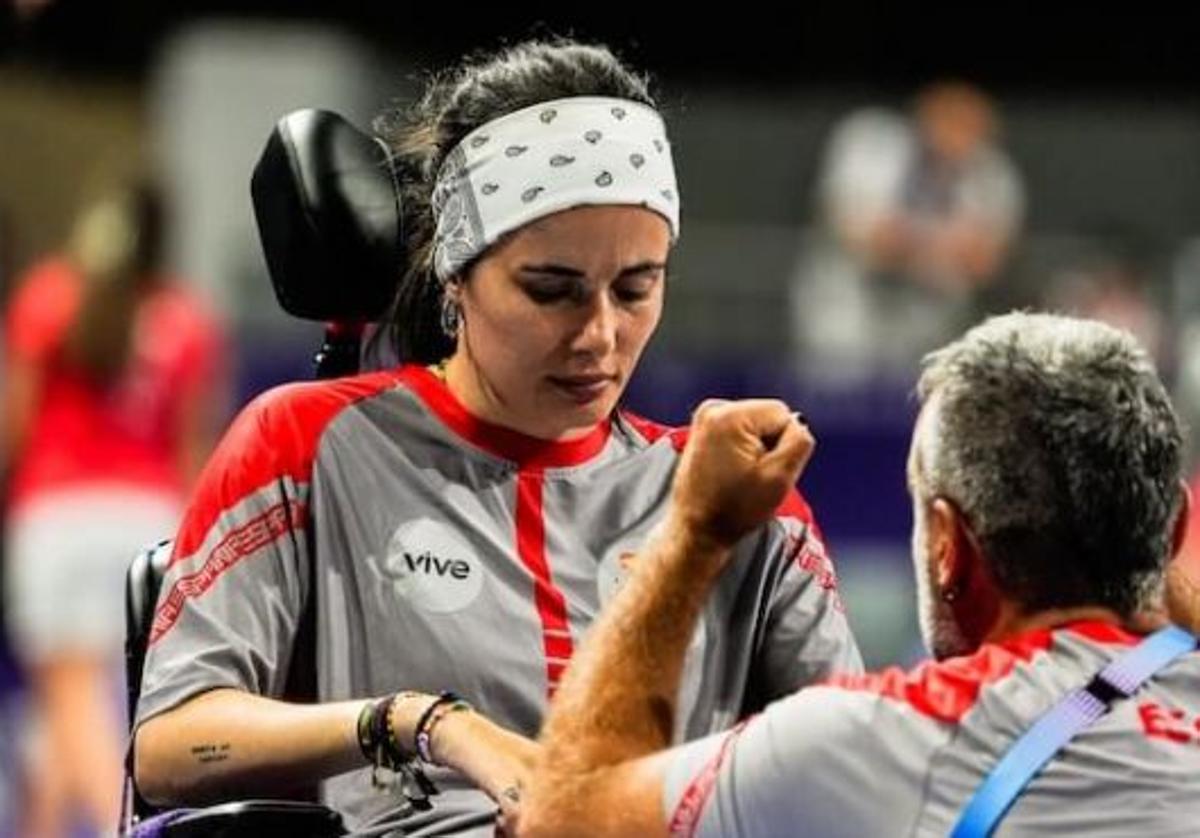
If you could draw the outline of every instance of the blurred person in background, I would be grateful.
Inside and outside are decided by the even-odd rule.
[[[11,647],[3,619],[4,609],[4,520],[0,515],[0,835],[10,835],[15,827],[13,820],[16,807],[15,795],[19,781],[19,741],[21,685],[18,668],[12,657]],[[10,215],[7,206],[0,205],[0,304],[9,298],[12,259]],[[0,504],[4,493],[6,461],[0,455]],[[0,363],[0,394],[5,390],[4,368]],[[0,345],[3,345],[4,323],[0,317]],[[8,420],[0,413],[0,434]]]
[[[1104,322],[1132,333],[1162,368],[1173,366],[1168,318],[1163,303],[1163,285],[1157,273],[1155,255],[1158,250],[1144,235],[1126,225],[1110,222],[1086,230],[1082,249],[1063,265],[1051,271],[1039,293],[1038,307]]]
[[[884,368],[907,377],[923,354],[956,334],[972,317],[976,293],[996,279],[1021,224],[1025,194],[1019,172],[998,144],[999,122],[995,105],[981,90],[960,81],[939,81],[919,90],[911,116],[873,107],[852,113],[833,129],[819,182],[819,210],[826,233],[807,259],[793,291],[795,335],[802,351],[833,366],[832,375]]]
[[[25,759],[25,807],[20,835],[60,836],[76,816],[107,833],[119,819],[123,726],[118,686],[124,633],[124,579],[127,566],[138,549],[175,532],[186,489],[208,452],[222,399],[220,335],[202,304],[158,268],[165,221],[161,195],[141,182],[118,189],[88,207],[77,220],[65,250],[32,266],[16,283],[5,317],[3,458],[8,476],[6,507],[6,621],[14,648],[31,681],[33,725]]]

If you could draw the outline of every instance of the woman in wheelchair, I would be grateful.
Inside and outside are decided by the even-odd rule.
[[[404,218],[402,242],[407,264],[382,335],[401,361],[393,368],[335,380],[285,386],[260,396],[236,419],[205,470],[175,542],[150,635],[136,729],[135,776],[139,793],[160,806],[292,792],[320,783],[321,800],[344,814],[354,828],[394,822],[410,835],[491,834],[497,805],[512,806],[548,701],[576,644],[625,576],[630,558],[661,521],[685,430],[663,428],[618,408],[620,397],[661,317],[670,251],[679,235],[679,195],[665,127],[643,80],[601,47],[560,41],[524,43],[435,78],[418,104],[376,126],[390,148]],[[684,674],[675,738],[690,739],[712,732],[808,682],[862,665],[836,593],[836,581],[808,507],[794,492],[770,523],[740,543],[745,560],[732,563],[694,636]]]

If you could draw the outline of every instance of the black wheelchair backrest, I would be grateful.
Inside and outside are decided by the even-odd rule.
[[[294,111],[278,121],[256,165],[250,186],[261,241],[277,299],[288,314],[317,321],[366,322],[378,320],[390,303],[405,263],[401,234],[403,216],[398,184],[387,147],[378,138],[365,134],[335,113],[309,109]]]

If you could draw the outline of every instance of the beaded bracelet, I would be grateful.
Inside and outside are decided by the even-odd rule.
[[[415,743],[417,753],[425,763],[432,765],[441,765],[434,758],[432,754],[432,739],[435,728],[446,716],[456,712],[473,709],[470,703],[453,693],[447,691],[427,710],[416,730]]]

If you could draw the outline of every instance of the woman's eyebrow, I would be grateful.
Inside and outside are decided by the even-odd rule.
[[[568,266],[549,263],[551,264],[529,264],[520,266],[520,271],[524,273],[536,273],[575,278],[585,276],[584,272]]]
[[[652,260],[647,260],[623,269],[619,275],[623,277],[642,273],[650,271],[658,271],[666,269],[666,263]]]
[[[576,278],[586,276],[585,272],[568,266],[550,263],[545,264],[529,264],[520,266],[520,271],[524,273],[537,273]],[[619,276],[625,276],[637,274],[653,270],[657,271],[666,269],[666,263],[652,260],[646,260],[620,270]]]

